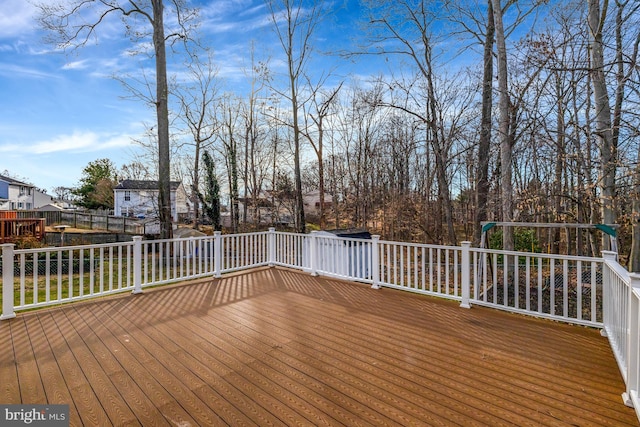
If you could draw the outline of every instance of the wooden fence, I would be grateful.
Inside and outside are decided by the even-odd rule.
[[[67,225],[74,228],[78,228],[98,230],[103,230],[111,232],[130,234],[142,234],[141,225],[138,220],[131,218],[81,212],[69,211],[35,211],[17,211],[17,218],[44,218],[47,226],[63,225]]]

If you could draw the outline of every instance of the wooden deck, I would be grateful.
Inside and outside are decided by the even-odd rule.
[[[480,307],[464,310],[456,303],[387,289],[373,290],[364,285],[324,279],[278,268],[266,268],[213,280],[149,290],[142,294],[121,296],[21,314],[16,319],[0,322],[0,403],[70,403],[71,425],[215,426],[268,425],[345,425],[350,426],[415,425],[618,426],[639,424],[634,411],[621,403],[624,385],[607,341],[594,330],[514,315]]]

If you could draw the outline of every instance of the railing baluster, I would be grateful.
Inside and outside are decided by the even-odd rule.
[[[20,305],[23,306],[26,304],[26,267],[25,269],[26,261],[25,262],[26,254],[20,254]]]
[[[9,243],[0,245],[2,249],[2,263],[3,267],[2,278],[2,289],[1,289],[3,298],[2,307],[2,312],[0,316],[0,321],[17,317],[14,310],[14,300],[15,296],[14,281],[14,244]],[[3,351],[7,351],[5,348]]]

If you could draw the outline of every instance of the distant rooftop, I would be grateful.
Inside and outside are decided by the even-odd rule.
[[[34,185],[20,181],[17,180],[9,177],[3,176],[5,175],[0,175],[0,180],[3,181],[4,181],[10,184],[19,185],[23,186],[34,187]]]

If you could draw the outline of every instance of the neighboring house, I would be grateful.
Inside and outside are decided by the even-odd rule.
[[[64,208],[54,203],[49,203],[47,204],[34,209],[40,212],[51,212],[60,211],[58,212],[64,211]]]
[[[313,213],[320,214],[320,191],[316,190],[303,194],[303,202],[305,207],[305,211],[309,213]],[[324,193],[324,205],[326,210],[331,208],[333,205],[333,199],[330,194]]]
[[[35,186],[7,177],[0,175],[0,210],[32,210],[48,204],[52,202],[52,197],[38,190]]]
[[[254,206],[254,199],[250,197],[245,198],[241,197],[239,198],[238,203],[239,216],[242,221],[246,205],[247,217],[247,222],[256,224],[265,223],[271,223],[271,215],[274,209],[270,199],[266,193],[262,193],[256,197]],[[225,226],[230,226],[230,213],[229,215],[229,225],[223,224]]]
[[[128,180],[124,180],[117,185],[114,189],[114,216],[121,216],[142,218],[153,217],[158,217],[158,197],[159,193],[157,181]],[[171,198],[171,214],[174,222],[178,222],[180,217],[189,215],[191,212],[191,206],[188,199],[187,194],[181,182],[175,181],[170,182]]]

